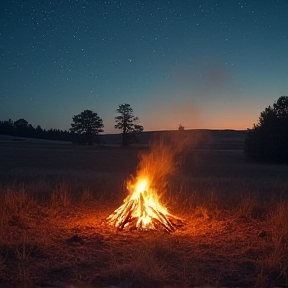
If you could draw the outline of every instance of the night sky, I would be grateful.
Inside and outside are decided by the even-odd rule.
[[[283,95],[288,95],[288,0],[235,1],[231,0],[145,0],[141,1],[131,0],[108,1],[96,0],[1,0],[0,7],[0,121],[23,118],[35,127],[39,124],[44,129],[55,128],[65,130],[71,128],[72,116],[88,109],[98,113],[103,120],[105,133],[119,133],[114,128],[114,118],[119,104],[129,103],[140,120],[145,130],[158,130],[177,129],[180,123],[186,128],[231,129],[249,129],[257,122],[261,112]]]

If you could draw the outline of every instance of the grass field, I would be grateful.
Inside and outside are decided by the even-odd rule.
[[[288,287],[288,166],[272,165],[247,162],[242,153],[243,135],[232,136],[219,131],[220,136],[190,147],[177,161],[177,171],[168,177],[166,193],[160,198],[171,213],[182,218],[184,226],[171,234],[161,231],[149,231],[141,232],[119,231],[105,224],[105,218],[121,205],[127,194],[125,181],[135,174],[139,161],[139,153],[149,153],[149,147],[133,147],[129,148],[111,147],[77,146],[66,143],[27,141],[5,137],[0,140],[0,287],[6,283],[35,283],[41,287],[49,287],[63,283],[85,283],[95,287],[191,287],[209,285],[216,287]]]

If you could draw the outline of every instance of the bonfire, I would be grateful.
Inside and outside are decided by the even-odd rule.
[[[141,155],[141,160],[138,169],[136,178],[127,183],[128,195],[125,199],[123,204],[117,209],[106,219],[108,224],[113,226],[120,230],[157,230],[161,229],[172,233],[177,228],[183,225],[181,219],[169,213],[167,208],[160,203],[160,198],[159,193],[164,194],[166,189],[167,176],[173,173],[175,169],[175,152],[169,146],[163,145],[152,146],[150,153]]]
[[[121,230],[125,229],[134,230],[154,230],[163,229],[169,232],[173,232],[177,227],[181,226],[182,222],[180,219],[170,214],[164,206],[160,204],[158,196],[154,188],[152,188],[148,178],[138,178],[135,183],[128,182],[128,189],[130,193],[124,201],[124,204],[114,211],[107,219],[108,224],[112,225]]]
[[[175,157],[179,154],[180,148],[176,149],[170,145],[164,144],[163,138],[157,145],[152,145],[150,150],[146,153],[140,155],[140,162],[138,166],[136,177],[127,183],[128,195],[125,199],[123,204],[110,215],[106,220],[108,224],[113,226],[120,230],[162,230],[172,232],[183,225],[182,220],[168,212],[168,209],[160,203],[160,195],[165,194],[167,181],[168,176],[175,172],[177,162]]]

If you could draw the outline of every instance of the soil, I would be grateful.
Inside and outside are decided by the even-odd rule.
[[[285,284],[284,275],[275,267],[267,267],[267,251],[273,249],[271,241],[271,232],[265,219],[254,219],[250,217],[223,214],[210,218],[199,210],[188,215],[177,215],[182,217],[184,226],[172,233],[161,231],[120,231],[106,224],[105,218],[113,212],[113,208],[95,206],[90,203],[89,207],[63,209],[60,215],[56,215],[52,218],[47,216],[45,220],[45,212],[37,213],[26,218],[11,217],[9,224],[9,237],[15,245],[7,246],[7,250],[2,246],[2,254],[5,258],[2,266],[0,288],[5,287],[3,283],[10,283],[16,280],[21,281],[32,282],[39,287],[55,287],[64,283],[87,283],[93,287],[140,287],[146,283],[150,287],[170,287],[192,287],[204,285],[227,287],[251,287],[260,282],[267,283],[272,287]]]

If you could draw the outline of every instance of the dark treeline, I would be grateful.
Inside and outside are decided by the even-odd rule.
[[[248,135],[245,141],[244,152],[247,157],[251,160],[288,164],[288,96],[282,96],[271,106],[269,105],[265,110],[261,112],[258,123],[254,124],[253,128],[248,130]]]
[[[66,141],[76,141],[77,135],[68,131],[64,131],[57,129],[52,129],[46,130],[41,128],[38,124],[35,128],[24,119],[20,119],[16,121],[9,120],[7,121],[0,121],[0,135],[7,135],[23,137],[32,138],[55,140]]]
[[[104,131],[104,126],[103,121],[96,112],[89,110],[85,110],[82,112],[72,117],[73,122],[69,131],[64,131],[57,129],[50,129],[48,130],[42,129],[40,125],[34,127],[22,118],[16,121],[9,120],[7,121],[0,121],[0,135],[8,135],[22,137],[55,140],[66,141],[70,141],[76,144],[88,144],[90,145],[97,144],[101,146],[105,144],[102,137],[98,134]],[[114,128],[120,129],[122,133],[122,145],[127,146],[132,143],[138,142],[137,134],[143,131],[143,126],[139,123],[139,119],[132,114],[133,111],[129,104],[121,104],[116,111],[122,115],[115,117],[116,124]]]

